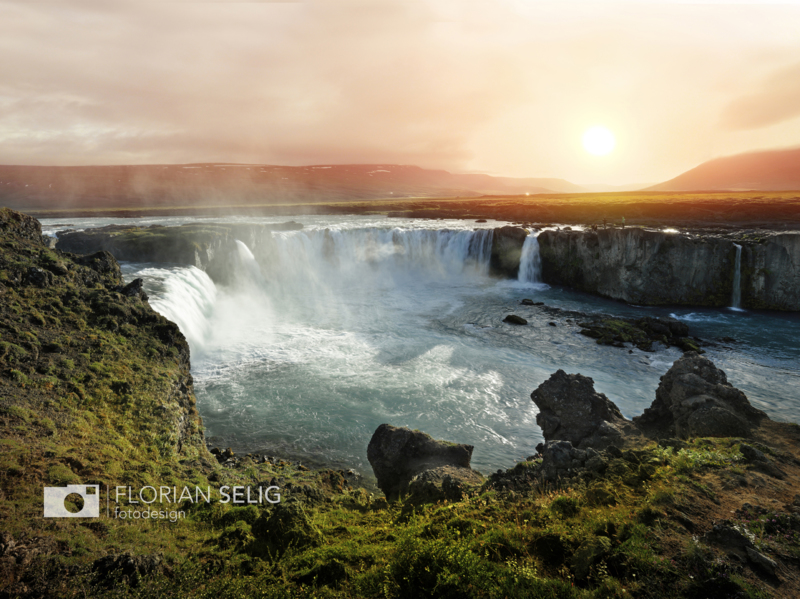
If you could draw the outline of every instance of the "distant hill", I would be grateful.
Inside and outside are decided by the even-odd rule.
[[[446,171],[399,165],[319,165],[295,167],[268,165],[211,163],[207,164],[64,167],[28,166],[0,166],[0,205],[16,209],[110,208],[134,208],[168,206],[215,206],[348,201],[385,198],[502,195],[579,192],[585,189],[561,179],[518,179],[477,174],[453,174]]]
[[[704,163],[666,182],[648,188],[643,191],[744,191],[748,190],[767,191],[800,190],[800,148],[795,149],[754,152],[719,158]]]

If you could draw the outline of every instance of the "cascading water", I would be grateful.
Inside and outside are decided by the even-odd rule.
[[[522,283],[541,283],[541,258],[539,250],[538,233],[531,233],[526,237],[523,245],[518,274],[518,281]]]
[[[307,217],[303,231],[275,231],[259,240],[257,248],[236,244],[231,263],[235,284],[215,287],[206,274],[192,267],[123,264],[126,280],[142,276],[152,306],[179,325],[189,341],[198,406],[211,442],[243,452],[255,451],[371,472],[363,448],[380,423],[418,428],[438,438],[475,445],[472,466],[487,473],[532,454],[542,439],[529,393],[559,368],[593,377],[597,389],[614,400],[627,417],[638,414],[649,405],[660,378],[681,353],[672,347],[649,354],[610,351],[579,335],[552,311],[517,306],[537,282],[537,297],[553,308],[635,316],[669,314],[663,309],[628,306],[542,284],[536,235],[525,239],[517,281],[501,281],[488,277],[492,230],[471,231],[471,224],[448,223],[452,230],[436,230],[437,221],[391,221],[395,228],[385,228],[385,218]],[[702,309],[676,312],[703,339],[727,335],[742,341],[734,350],[708,347],[708,354],[757,407],[783,418],[792,418],[798,408],[795,392],[800,354],[795,342],[800,333],[800,321],[750,312],[739,314]],[[501,323],[511,306],[530,321],[526,328]]]
[[[265,282],[261,269],[253,254],[247,246],[246,244],[239,240],[236,240],[237,252],[240,262],[248,276],[249,281],[263,286]]]
[[[736,249],[735,258],[733,283],[731,304],[731,308],[737,310],[741,310],[741,262],[742,246],[738,244],[733,244]]]
[[[176,268],[148,268],[138,271],[136,276],[144,278],[150,297],[149,304],[158,312],[176,323],[192,347],[200,347],[212,332],[211,318],[217,297],[217,287],[205,272],[195,267],[178,267]]]
[[[481,276],[487,274],[491,252],[493,230],[466,231],[446,230],[411,230],[395,228],[391,229],[362,229],[341,231],[334,229],[281,233],[275,235],[277,255],[281,270],[294,273],[305,270],[330,270],[333,266],[342,269],[362,269],[366,266],[382,269],[397,270],[417,269],[446,276],[461,274],[470,269]]]

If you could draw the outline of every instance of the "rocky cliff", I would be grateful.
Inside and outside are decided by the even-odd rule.
[[[548,283],[565,285],[584,291],[640,305],[690,305],[720,307],[730,305],[735,277],[736,253],[734,242],[742,246],[741,269],[741,286],[742,308],[800,310],[800,234],[773,235],[751,240],[741,239],[734,240],[718,236],[673,234],[636,228],[630,229],[614,229],[594,231],[545,231],[539,235],[543,280]]]
[[[2,208],[0,218],[0,327],[3,331],[0,352],[0,411],[16,415],[24,421],[41,423],[55,437],[93,428],[107,432],[107,447],[116,448],[155,443],[161,456],[206,455],[200,418],[196,409],[189,366],[189,346],[176,325],[152,310],[139,283],[124,284],[117,261],[106,251],[80,256],[49,249],[42,241],[40,223],[28,216]],[[106,425],[74,415],[79,407],[88,409]],[[85,463],[70,466],[74,474],[81,474],[89,466]],[[110,464],[119,460],[120,456],[108,456]]]
[[[59,233],[56,248],[63,251],[85,254],[108,250],[117,260],[128,261],[174,263],[194,266],[208,272],[209,276],[217,282],[227,283],[236,261],[233,257],[237,254],[236,239],[245,243],[256,256],[266,256],[272,252],[272,230],[293,230],[302,228],[301,224],[291,221],[286,223],[265,225],[255,224],[189,224],[181,226],[167,226],[153,225],[146,227],[114,225],[82,231],[65,231]]]
[[[800,310],[800,234],[777,234],[755,240],[753,243],[739,242],[742,246],[741,285],[742,307],[757,309],[775,309],[796,311]]]

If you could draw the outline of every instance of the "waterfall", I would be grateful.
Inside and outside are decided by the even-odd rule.
[[[174,268],[149,268],[139,271],[136,275],[144,279],[147,292],[151,295],[150,304],[154,310],[176,323],[192,347],[199,347],[211,332],[210,318],[217,298],[217,289],[211,278],[203,271],[193,266]]]
[[[239,240],[236,240],[237,249],[239,260],[248,276],[250,280],[263,285],[265,282],[261,269],[253,254],[245,243]]]
[[[472,272],[482,275],[488,274],[493,234],[493,230],[418,230],[369,228],[371,229],[331,230],[281,232],[274,235],[277,260],[275,276],[283,276],[287,273],[304,273],[313,278],[326,277],[333,269],[341,274],[350,271],[366,276],[370,268],[388,273],[411,272],[444,276],[455,276]]]
[[[539,250],[539,245],[537,237],[538,233],[531,233],[526,238],[523,245],[518,274],[518,281],[524,283],[541,283],[541,258]]]
[[[741,260],[742,246],[738,244],[734,244],[736,251],[735,256],[734,273],[731,303],[731,308],[739,310],[741,309]]]

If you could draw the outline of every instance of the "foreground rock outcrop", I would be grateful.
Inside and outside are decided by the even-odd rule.
[[[375,474],[378,486],[390,501],[407,494],[418,500],[434,500],[451,496],[460,496],[465,486],[478,485],[484,478],[470,467],[473,446],[434,440],[431,436],[419,431],[382,424],[377,428],[368,445],[367,456]]]
[[[661,379],[653,404],[640,416],[633,419],[637,426],[650,436],[687,438],[700,436],[709,437],[748,437],[753,427],[767,416],[764,412],[753,407],[743,392],[728,383],[725,373],[707,359],[694,352],[688,352],[678,360]]]
[[[0,208],[0,327],[3,331],[0,349],[0,394],[6,406],[18,407],[20,415],[31,409],[31,395],[42,403],[42,416],[54,436],[59,430],[72,431],[73,413],[66,407],[90,402],[96,412],[112,413],[118,431],[126,431],[133,420],[143,432],[128,441],[139,445],[145,439],[158,445],[162,456],[189,455],[207,456],[190,371],[189,347],[177,325],[151,309],[140,279],[125,285],[118,262],[106,250],[79,256],[49,248],[43,240],[39,222],[29,216]],[[87,464],[77,460],[70,467],[81,476]]]
[[[543,432],[546,441],[555,440],[568,441],[577,448],[604,448],[610,445],[622,445],[624,435],[635,433],[635,427],[632,422],[624,418],[616,405],[603,394],[595,392],[593,380],[580,374],[568,374],[559,369],[530,395],[532,399],[539,409],[536,419]]]

